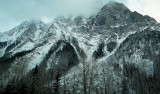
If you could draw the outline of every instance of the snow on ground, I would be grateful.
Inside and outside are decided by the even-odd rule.
[[[125,39],[126,41],[126,38],[132,34],[137,33],[135,32],[131,32],[129,33],[123,37],[121,38],[119,38],[118,34],[115,33],[116,37],[117,36],[116,40],[117,44],[116,48],[111,52],[106,51],[108,52],[105,53],[109,53],[107,55],[99,59],[98,62],[103,62],[104,61],[109,57],[115,53],[121,44],[121,42],[122,44]]]
[[[11,40],[14,41],[20,36],[21,36],[26,29],[21,29],[23,30],[18,31],[20,30],[15,30],[15,32],[10,36],[9,36],[7,40]]]
[[[42,47],[40,47],[35,50],[33,56],[32,54],[32,59],[29,64],[28,66],[28,70],[32,70],[31,69],[35,68],[35,66],[40,64],[43,59],[48,52],[51,47],[52,47],[53,43],[48,43],[50,44],[45,45]]]
[[[25,43],[21,48],[19,48],[13,49],[12,55],[13,54],[15,54],[19,52],[31,50],[35,47],[34,43],[30,42]],[[20,43],[19,45],[21,45]]]
[[[154,70],[153,61],[151,61],[148,59],[142,59],[141,55],[144,55],[138,52],[134,52],[133,56],[132,54],[130,58],[129,57],[125,57],[125,61],[130,63],[134,63],[136,67],[140,68],[141,69],[146,72],[147,75],[150,76],[148,75],[153,75],[154,74]],[[140,62],[142,63],[139,63]]]
[[[42,38],[42,37],[41,33],[44,31],[38,30],[36,32],[35,30],[35,35],[34,40],[37,40]]]
[[[116,28],[121,27],[126,25],[122,25],[118,24],[110,27],[112,28]]]
[[[5,48],[1,48],[0,51],[0,58],[4,56],[7,46]]]
[[[4,42],[9,40],[9,38],[10,38],[7,34],[3,33],[0,32],[0,42]]]
[[[71,32],[74,27],[75,26],[70,26],[66,28],[62,28],[56,23],[54,24],[57,29],[55,30],[56,32],[55,31],[56,36],[55,36],[57,40],[61,39],[61,40],[63,39],[69,41],[74,48],[79,58],[80,58],[79,54],[76,48],[70,41],[70,39],[75,38],[77,39],[78,43],[78,44],[83,51],[87,54],[88,58],[88,60],[92,60],[92,56],[94,51],[97,50],[97,47],[100,42],[101,36],[102,35],[95,35],[91,37],[89,34],[85,34],[81,33]]]
[[[87,57],[88,61],[89,61],[93,59],[92,56],[94,51],[97,50],[98,44],[100,43],[101,37],[100,35],[96,35],[91,37],[87,34],[83,35],[85,34],[78,34],[74,33],[73,35],[78,41],[80,48],[87,54],[88,58]]]

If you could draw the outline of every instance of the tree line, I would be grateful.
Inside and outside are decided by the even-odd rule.
[[[49,70],[43,70],[40,65],[36,65],[36,67],[27,74],[20,79],[18,78],[14,78],[8,82],[7,86],[1,91],[0,90],[0,94],[159,94],[160,92],[160,75],[156,74],[148,76],[144,71],[137,68],[134,64],[128,63],[124,63],[123,65],[123,69],[119,69],[119,64],[115,64],[111,65],[113,66],[113,70],[109,70],[108,68],[112,66],[107,66],[107,63],[102,63],[98,68],[98,64],[96,64],[96,61],[88,62],[84,60],[83,59],[79,65],[80,66],[74,66],[76,70],[72,70],[68,71],[68,65],[63,64],[53,68]],[[114,75],[118,76],[122,76],[120,80],[114,78]],[[117,74],[113,74],[113,72],[111,71],[115,70]],[[71,78],[70,78],[66,75],[72,75]]]

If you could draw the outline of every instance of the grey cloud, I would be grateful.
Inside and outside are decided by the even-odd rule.
[[[71,15],[75,16],[80,15],[87,17],[95,14],[101,9],[106,2],[110,1],[112,0],[0,0],[0,32],[3,31],[8,30],[19,24],[23,21],[29,19],[39,19],[43,20],[44,19],[48,21],[54,18],[55,16],[60,15],[65,15],[63,16]],[[130,8],[130,6],[132,10],[136,10],[139,11],[140,7],[136,8],[135,6],[137,5],[131,5],[133,4],[131,3],[136,1],[136,4],[137,4],[139,0],[118,0],[114,0],[125,4]],[[146,2],[146,1],[150,3],[155,1],[144,0],[140,0],[141,1]],[[140,13],[143,12],[143,10],[141,10]],[[145,6],[148,7],[149,7],[149,5]],[[157,1],[159,0],[154,0]],[[152,14],[154,14],[153,12]],[[155,13],[156,15],[156,12]]]
[[[107,0],[0,0],[0,31],[4,31],[12,28],[7,28],[9,27],[13,27],[17,25],[21,22],[27,19],[46,19],[50,18],[49,19],[53,18],[58,15],[65,15],[63,16],[71,15],[75,16],[80,15],[86,16],[87,17],[91,15],[96,13],[102,7],[104,3],[103,1],[107,2],[105,1]],[[8,25],[13,25],[11,26],[6,26]]]

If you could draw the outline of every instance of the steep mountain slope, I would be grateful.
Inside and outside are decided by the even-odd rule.
[[[13,29],[7,32],[0,34],[0,88],[1,86],[0,93],[7,93],[8,85],[17,87],[14,92],[18,93],[18,85],[25,84],[28,89],[28,92],[32,92],[33,81],[39,87],[37,92],[44,94],[44,92],[53,93],[70,93],[72,92],[80,94],[83,92],[87,92],[93,94],[114,93],[131,94],[144,94],[159,93],[158,89],[160,84],[157,85],[160,74],[159,70],[160,56],[160,25],[152,18],[148,16],[144,16],[136,12],[132,12],[123,4],[114,2],[110,2],[103,7],[95,17],[86,18],[80,17],[73,18],[57,17],[52,24],[46,24],[40,21],[26,21]],[[37,83],[34,78],[38,79]]]

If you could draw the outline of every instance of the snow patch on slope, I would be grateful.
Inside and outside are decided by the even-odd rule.
[[[33,68],[37,65],[39,65],[47,53],[48,53],[50,48],[52,47],[53,43],[48,43],[50,44],[45,45],[42,47],[40,47],[35,50],[33,56],[32,54],[32,59],[29,64],[28,66],[28,70],[34,69]]]
[[[0,58],[3,57],[7,48],[7,45],[5,48],[1,48],[0,51]]]
[[[109,51],[105,52],[107,53],[107,55],[99,59],[98,62],[103,62],[104,61],[109,57],[115,53],[121,44],[122,42],[123,44],[124,39],[125,41],[127,37],[132,34],[137,33],[135,32],[130,32],[130,33],[121,38],[118,36],[119,35],[115,33],[116,37],[117,36],[116,40],[117,44],[116,48],[111,52],[107,52]]]

